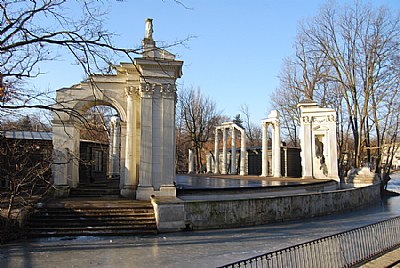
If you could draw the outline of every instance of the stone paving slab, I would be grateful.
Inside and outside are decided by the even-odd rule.
[[[400,247],[383,255],[361,266],[361,267],[366,268],[371,268],[396,267],[400,267]]]

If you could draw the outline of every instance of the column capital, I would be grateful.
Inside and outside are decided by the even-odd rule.
[[[140,91],[142,97],[152,97],[153,93],[154,94],[157,84],[155,83],[150,83],[146,82],[148,83],[142,83],[141,82],[139,91]]]
[[[125,88],[125,92],[127,96],[133,96],[138,93],[138,89],[139,91],[138,87],[130,86],[126,87]]]
[[[302,123],[310,124],[312,122],[313,118],[312,116],[302,116]]]
[[[175,98],[176,96],[176,90],[177,92],[176,85],[174,84],[168,83],[164,83],[160,85],[160,93],[161,93],[163,97],[170,98]]]

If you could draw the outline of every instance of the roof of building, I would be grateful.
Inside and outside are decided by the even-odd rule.
[[[0,135],[6,137],[4,138],[12,139],[16,139],[35,140],[52,140],[52,133],[50,132],[43,132],[23,131],[0,131]]]
[[[51,141],[52,139],[52,132],[44,132],[24,131],[0,131],[0,136],[2,136],[8,139],[32,140],[47,140]],[[88,140],[81,139],[80,142],[93,143],[107,145],[109,144],[105,142]]]

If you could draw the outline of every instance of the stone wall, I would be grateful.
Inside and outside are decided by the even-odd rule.
[[[321,193],[274,197],[235,200],[203,201],[184,201],[184,220],[186,228],[195,229],[201,229],[224,228],[250,226],[283,221],[301,219],[337,213],[351,210],[376,202],[380,199],[380,184],[358,188],[339,190]]]

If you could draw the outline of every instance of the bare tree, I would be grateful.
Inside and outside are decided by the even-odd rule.
[[[255,123],[251,121],[251,116],[248,105],[247,104],[243,104],[242,106],[241,104],[240,112],[241,112],[243,116],[243,120],[242,124],[246,131],[246,134],[249,146],[261,146],[262,138],[262,132],[260,124],[255,124]]]
[[[369,147],[371,126],[369,122],[371,113],[378,112],[379,107],[376,102],[380,96],[394,93],[389,91],[394,89],[389,83],[397,80],[399,75],[398,68],[392,68],[394,55],[398,55],[400,33],[398,16],[392,17],[389,11],[383,8],[374,11],[370,6],[363,5],[357,0],[352,7],[342,8],[343,12],[339,12],[334,6],[329,6],[321,10],[321,14],[309,23],[303,26],[301,31],[306,35],[312,45],[312,51],[318,51],[328,59],[330,70],[327,79],[340,85],[342,95],[346,107],[354,142],[354,166],[359,167],[362,162],[365,147]],[[375,128],[379,128],[378,116],[371,120]],[[380,136],[380,130],[376,129],[376,135]]]
[[[298,77],[299,71],[296,64],[290,61],[290,59],[285,59],[280,76],[280,85],[271,96],[271,103],[274,108],[280,111],[281,121],[281,128],[283,133],[283,137],[286,141],[288,145],[297,146],[298,144],[298,129],[300,117],[297,105],[304,97],[304,95],[300,85],[301,81]]]
[[[394,139],[395,132],[387,130],[399,123],[392,117],[398,114],[392,99],[398,95],[400,74],[399,69],[399,52],[400,34],[399,15],[395,14],[384,8],[377,9],[356,0],[351,6],[342,6],[330,4],[321,9],[320,14],[314,18],[302,23],[299,32],[296,42],[296,57],[285,64],[281,78],[281,85],[274,97],[273,101],[275,105],[283,109],[283,117],[290,113],[293,119],[298,116],[291,103],[292,99],[296,101],[299,96],[311,98],[321,105],[336,108],[338,117],[339,157],[339,165],[345,165],[344,155],[347,155],[351,166],[359,167],[364,163],[369,163],[373,161],[377,173],[381,174],[382,165],[381,160],[383,145]]]
[[[196,170],[199,171],[202,164],[202,150],[213,134],[215,128],[220,122],[221,115],[216,108],[216,104],[208,97],[202,95],[199,88],[197,90],[190,88],[180,92],[178,103],[178,117],[181,117],[182,122],[184,125],[184,131],[191,143],[191,145],[195,152],[196,160]]]
[[[84,0],[71,1],[59,0],[17,1],[5,0],[0,2],[0,9],[2,13],[0,19],[0,115],[8,115],[12,110],[28,108],[37,108],[58,111],[53,105],[54,101],[47,92],[42,92],[38,90],[32,90],[32,86],[28,86],[28,79],[43,75],[40,67],[47,62],[58,60],[68,57],[81,67],[90,81],[93,73],[108,73],[113,71],[113,63],[116,58],[124,57],[133,62],[134,56],[139,55],[143,52],[142,47],[130,48],[123,48],[116,46],[113,42],[114,34],[107,30],[105,26],[108,1]],[[185,43],[184,39],[173,44],[166,44],[163,48]],[[61,112],[68,112],[77,117],[80,115],[65,109]],[[180,1],[174,1],[178,4],[183,5]]]

